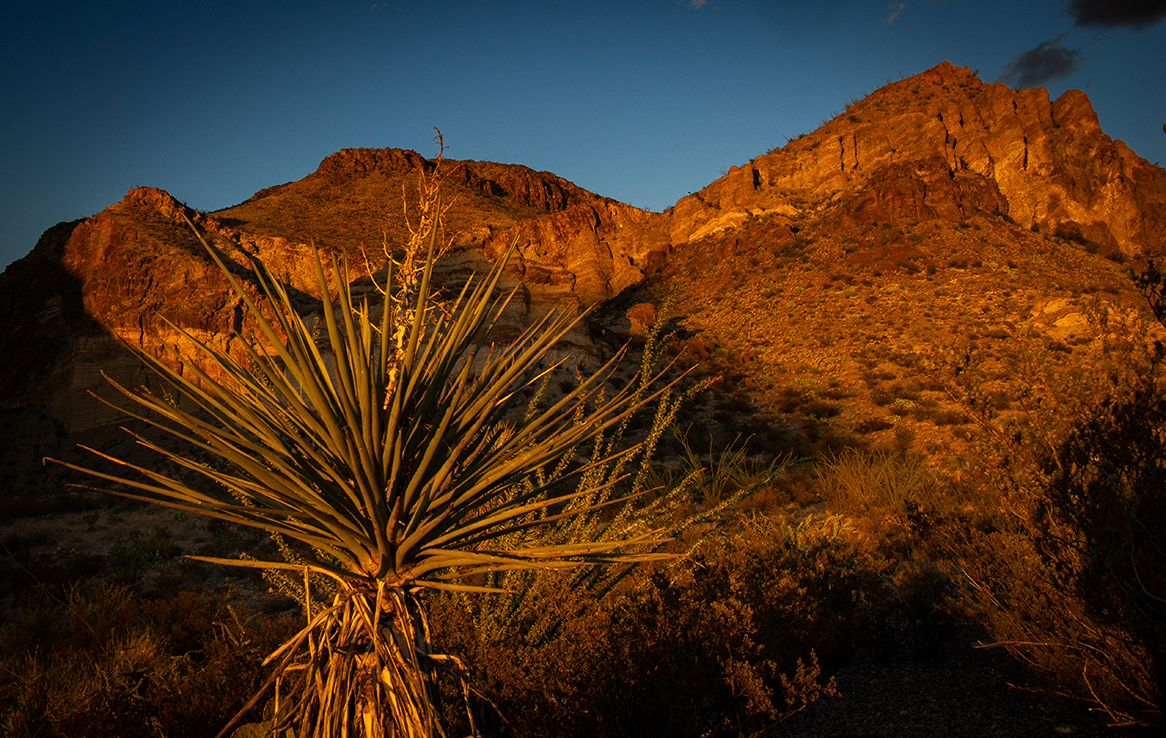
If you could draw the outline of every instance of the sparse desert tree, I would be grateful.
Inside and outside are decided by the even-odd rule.
[[[314,265],[323,302],[322,330],[297,313],[286,288],[259,263],[252,264],[263,299],[253,299],[212,247],[206,246],[246,305],[266,349],[243,340],[243,355],[237,358],[182,333],[199,351],[201,362],[172,350],[166,361],[139,353],[168,389],[162,392],[115,386],[141,409],[125,412],[179,441],[170,447],[137,434],[137,442],[160,455],[158,466],[147,466],[95,453],[121,466],[122,474],[72,467],[115,484],[118,494],[269,531],[299,544],[297,561],[203,559],[228,565],[278,570],[304,583],[307,624],[269,658],[275,690],[263,723],[243,726],[248,735],[339,736],[426,736],[446,734],[437,693],[437,670],[455,659],[432,652],[427,619],[417,594],[426,588],[488,591],[491,573],[657,559],[658,532],[641,528],[628,537],[529,545],[532,538],[516,534],[592,510],[570,502],[595,493],[594,487],[562,485],[565,476],[582,477],[609,457],[575,464],[576,452],[653,397],[630,388],[604,395],[618,356],[548,407],[521,416],[522,391],[552,370],[547,353],[581,318],[556,312],[536,321],[506,345],[491,345],[492,331],[512,294],[498,294],[506,257],[448,301],[437,300],[432,280],[437,244],[437,217],[418,226],[409,244],[390,261],[382,306],[355,299],[336,257],[330,260],[333,290],[318,250]],[[436,187],[423,180],[424,212],[441,213]],[[335,590],[329,601],[313,608],[322,578]]]

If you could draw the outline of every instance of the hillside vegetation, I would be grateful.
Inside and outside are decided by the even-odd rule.
[[[672,394],[601,438],[620,447],[645,446],[614,492],[652,491],[586,522],[586,532],[632,524],[666,530],[670,559],[565,577],[544,572],[509,581],[510,596],[432,592],[423,597],[435,647],[462,660],[442,673],[442,699],[453,730],[488,735],[751,735],[830,707],[837,673],[861,665],[943,662],[980,627],[1030,673],[1040,689],[1094,710],[1100,723],[1149,734],[1160,729],[1164,659],[1166,432],[1166,287],[1159,268],[1166,251],[1166,174],[1103,134],[1084,94],[1007,89],[947,63],[877,90],[809,132],[744,164],[662,213],[646,212],[590,193],[553,174],[488,162],[446,162],[445,254],[435,267],[439,302],[517,243],[500,283],[519,292],[493,330],[505,340],[551,311],[592,310],[551,354],[565,363],[514,399],[533,412],[553,406],[620,350],[628,351],[607,384],[615,393],[640,370],[674,362],[656,388],[683,375]],[[0,542],[7,550],[0,579],[0,726],[13,736],[213,736],[265,680],[264,656],[304,624],[296,587],[256,570],[226,570],[184,557],[299,556],[279,538],[74,487],[86,478],[39,463],[47,455],[78,463],[78,441],[139,464],[148,458],[116,428],[121,416],[88,394],[110,397],[102,372],[127,385],[157,387],[126,347],[164,358],[164,343],[190,357],[193,338],[238,358],[267,348],[248,313],[183,220],[190,218],[251,297],[263,286],[250,258],[261,261],[308,325],[326,309],[311,267],[312,244],[348,261],[353,299],[376,295],[387,259],[410,239],[418,189],[437,161],[396,149],[351,149],[329,156],[314,173],[215,214],[196,213],[160,190],[140,189],[91,218],[50,229],[32,253],[0,275],[0,349],[14,358],[1,370]],[[245,715],[258,736],[266,698]]]

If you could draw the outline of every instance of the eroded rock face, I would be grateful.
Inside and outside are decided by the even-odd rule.
[[[607,201],[591,204],[581,204],[547,217],[525,221],[512,228],[494,233],[485,244],[485,254],[493,261],[516,239],[519,252],[520,279],[532,293],[535,302],[575,309],[611,298],[627,287],[638,283],[667,257],[668,241],[661,216],[620,203]]]
[[[891,192],[884,178],[895,177],[899,200],[917,200],[921,216],[933,211],[946,217],[953,205],[970,204],[985,207],[1002,198],[998,208],[1023,225],[1075,232],[1133,255],[1166,239],[1166,172],[1138,157],[1125,144],[1105,136],[1085,93],[1071,89],[1051,103],[1044,88],[1013,90],[1001,84],[984,84],[968,70],[945,62],[925,72],[880,88],[817,130],[731,171],[704,189],[678,201],[670,228],[674,245],[738,223],[752,211],[791,214],[807,204],[827,202],[854,190]],[[937,161],[953,181],[966,177],[982,179],[982,184],[964,182],[950,192],[957,200],[949,203],[935,191]],[[911,175],[913,166],[922,169],[919,177]]]
[[[232,333],[252,330],[240,300],[187,225],[184,216],[193,220],[245,280],[250,278],[248,254],[262,259],[294,286],[308,283],[310,252],[268,239],[248,239],[183,206],[162,190],[141,187],[94,217],[48,230],[31,254],[13,265],[0,277],[0,300],[6,325],[0,341],[6,359],[0,372],[0,394],[6,406],[43,403],[69,432],[79,432],[116,421],[119,414],[91,394],[121,403],[122,399],[102,375],[133,388],[150,380],[131,348],[162,357],[168,344],[188,356],[199,356],[192,341],[202,341],[220,350],[231,350]],[[247,281],[249,294],[258,295],[253,284]],[[202,368],[214,371],[209,362],[199,361]],[[314,302],[305,294],[305,307]]]
[[[50,229],[31,254],[0,275],[0,303],[6,328],[0,334],[0,345],[9,359],[0,370],[0,400],[6,407],[43,404],[70,434],[117,422],[119,413],[93,397],[92,393],[125,404],[103,375],[132,388],[152,380],[130,348],[163,357],[172,348],[187,357],[198,357],[197,341],[224,352],[241,351],[236,336],[259,337],[246,308],[186,222],[191,221],[230,266],[252,298],[259,295],[250,260],[259,260],[290,290],[305,315],[322,310],[311,246],[273,231],[274,214],[253,234],[234,208],[221,217],[197,213],[158,188],[141,188],[88,219]],[[448,252],[436,269],[437,284],[456,287],[491,264],[517,236],[518,245],[504,286],[521,288],[499,328],[499,337],[515,334],[552,309],[575,311],[642,279],[648,266],[660,260],[668,242],[654,214],[592,195],[561,178],[520,167],[473,162],[453,169],[447,181],[469,210],[493,208],[492,215],[477,222],[458,212]],[[327,176],[336,175],[347,187],[372,171],[381,173],[368,179],[384,189],[396,183],[384,172],[411,175],[433,165],[413,152],[398,150],[346,150],[325,159],[311,178],[309,195],[330,191]],[[310,212],[300,208],[299,216],[322,235],[324,257],[348,255],[353,237],[328,219],[359,229],[372,227],[357,213],[331,213],[313,225]],[[383,278],[384,249],[349,261],[348,280],[357,292],[373,292],[368,270]],[[561,346],[559,352],[586,361],[596,350],[582,325]],[[243,214],[261,221],[263,201],[287,204],[286,186],[258,193]],[[215,375],[214,362],[199,359],[198,367]]]
[[[952,170],[938,157],[910,162],[888,164],[880,168],[855,195],[849,204],[849,210],[859,222],[900,219],[917,221],[937,218],[958,221],[965,218],[975,210],[1005,210],[1009,205],[993,180]]]

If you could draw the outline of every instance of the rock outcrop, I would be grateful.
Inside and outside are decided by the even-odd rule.
[[[524,221],[511,228],[495,232],[484,242],[485,254],[493,261],[516,239],[518,245],[520,278],[537,303],[574,308],[584,307],[613,297],[625,288],[640,282],[666,259],[669,246],[663,220],[660,216],[620,203],[607,201],[599,203],[580,204],[546,217]]]
[[[129,191],[124,199],[86,220],[58,226],[46,232],[32,252],[0,275],[0,305],[6,326],[0,341],[6,360],[0,370],[0,393],[5,405],[44,404],[69,432],[83,431],[115,421],[119,414],[92,395],[122,401],[102,375],[129,386],[138,386],[149,379],[130,347],[161,357],[169,344],[189,356],[198,355],[190,341],[200,340],[221,350],[231,350],[232,335],[250,330],[240,301],[185,222],[191,218],[255,293],[249,257],[263,260],[294,288],[315,284],[309,250],[274,238],[247,238],[186,207],[160,189],[142,188]],[[305,308],[315,302],[304,293]]]
[[[675,245],[739,223],[750,214],[773,212],[791,215],[809,204],[822,204],[863,189],[873,198],[896,190],[903,201],[893,207],[921,219],[939,213],[948,218],[953,207],[998,208],[1025,226],[1072,232],[1131,254],[1166,242],[1166,172],[1138,157],[1124,143],[1105,136],[1085,93],[1071,89],[1051,103],[1045,88],[1013,90],[1001,84],[984,84],[969,70],[944,62],[924,73],[883,86],[818,129],[730,171],[711,185],[677,202],[671,224],[671,240]],[[945,174],[954,184],[936,192]]]
[[[241,303],[186,221],[190,220],[239,276],[252,295],[258,294],[250,260],[259,260],[297,296],[305,313],[321,310],[310,241],[329,253],[348,258],[348,280],[365,279],[355,289],[372,289],[367,273],[381,274],[388,255],[408,237],[404,214],[383,206],[423,173],[432,173],[434,163],[411,151],[347,149],[325,159],[315,173],[297,182],[264,190],[240,205],[208,216],[188,208],[161,189],[139,188],[93,217],[49,229],[31,253],[0,276],[0,304],[6,328],[0,335],[0,347],[9,359],[0,370],[0,402],[3,406],[44,405],[70,434],[117,421],[119,414],[91,395],[120,400],[101,374],[133,387],[149,380],[130,347],[161,357],[171,346],[187,357],[198,355],[193,340],[230,352],[234,335],[257,336]],[[560,178],[523,167],[477,162],[445,162],[449,203],[445,236],[450,248],[436,271],[439,284],[457,287],[518,239],[518,249],[509,269],[508,287],[523,286],[498,330],[504,338],[552,309],[579,310],[641,280],[668,248],[659,216],[592,194]],[[562,350],[587,359],[595,350],[582,326],[568,337]],[[370,233],[381,232],[372,249]]]

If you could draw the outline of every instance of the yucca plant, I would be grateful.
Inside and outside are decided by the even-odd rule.
[[[436,669],[452,658],[432,653],[426,617],[417,595],[424,588],[489,591],[491,574],[524,569],[551,569],[656,558],[659,534],[648,529],[620,539],[565,541],[536,546],[519,533],[594,509],[569,504],[596,489],[561,486],[563,468],[580,477],[612,456],[575,464],[576,449],[618,424],[652,397],[629,389],[603,395],[619,355],[546,409],[515,418],[521,388],[536,384],[553,369],[547,353],[581,317],[552,312],[503,347],[490,344],[491,332],[512,294],[496,296],[507,258],[500,258],[485,277],[469,283],[445,304],[434,297],[432,278],[437,240],[436,221],[425,230],[426,250],[389,263],[384,307],[355,300],[335,256],[329,262],[335,289],[330,289],[324,259],[315,251],[315,271],[323,301],[323,330],[296,313],[287,290],[259,263],[252,264],[262,299],[253,299],[211,246],[204,245],[244,301],[266,349],[243,340],[243,356],[233,357],[179,330],[198,350],[200,362],[171,349],[168,362],[138,351],[168,389],[159,393],[113,385],[142,409],[126,413],[182,442],[180,452],[136,434],[137,442],[185,472],[173,474],[93,452],[127,470],[123,475],[67,465],[121,486],[114,493],[257,528],[301,544],[295,562],[205,558],[208,562],[281,571],[304,582],[307,625],[269,658],[275,690],[264,725],[246,725],[247,734],[311,736],[446,735],[436,688]],[[335,593],[323,607],[312,588],[321,576],[330,579]]]

